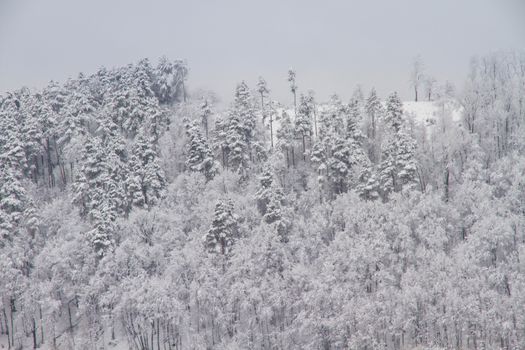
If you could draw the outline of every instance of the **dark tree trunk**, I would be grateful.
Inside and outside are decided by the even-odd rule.
[[[10,350],[11,346],[10,335],[11,332],[9,327],[8,320],[6,312],[5,307],[3,309],[3,313],[5,324],[6,329],[5,330],[7,337],[8,343],[8,347]]]
[[[31,332],[32,330],[33,345],[33,349],[35,349],[38,347],[37,340],[37,332],[36,321],[34,317],[32,319],[32,327]]]

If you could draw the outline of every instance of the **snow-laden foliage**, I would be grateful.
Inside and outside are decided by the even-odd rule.
[[[256,86],[238,83],[229,107],[221,111],[209,92],[187,92],[187,64],[162,58],[156,67],[147,60],[59,83],[53,82],[39,92],[24,88],[0,96],[0,347],[62,349],[128,348],[138,350],[171,349],[525,349],[525,186],[523,180],[525,172],[525,55],[517,53],[488,55],[474,61],[464,89],[455,95],[452,88],[421,74],[422,65],[415,66],[411,81],[415,94],[429,100],[434,112],[422,123],[406,112],[396,92],[383,100],[373,88],[367,96],[357,87],[348,104],[335,94],[327,102],[315,101],[313,91],[300,91],[300,72],[288,71],[288,84],[294,99],[285,106],[271,99],[271,83],[260,77]]]

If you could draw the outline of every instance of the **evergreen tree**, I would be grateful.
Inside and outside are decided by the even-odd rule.
[[[209,138],[209,124],[210,118],[212,114],[211,106],[207,99],[204,99],[204,100],[201,106],[201,115],[202,125],[205,131],[205,136],[207,141]]]
[[[311,137],[312,129],[311,121],[313,112],[311,103],[308,96],[301,94],[300,99],[300,103],[295,120],[295,129],[296,133],[302,141],[303,157],[303,161],[306,161],[306,138]]]
[[[17,169],[21,172],[25,174],[28,169],[26,154],[24,148],[21,126],[23,115],[22,117],[21,103],[16,95],[10,94],[3,102],[0,111],[0,128],[2,131],[0,134],[0,161],[3,166]]]
[[[382,108],[381,102],[378,97],[374,87],[370,92],[369,96],[366,101],[365,107],[365,111],[368,118],[367,129],[367,137],[371,139],[375,140],[377,132],[377,124],[382,112],[383,106]]]
[[[142,133],[137,136],[129,164],[130,176],[128,183],[128,190],[132,203],[136,206],[148,208],[155,204],[164,196],[164,192],[166,185],[166,181],[164,173],[159,163],[157,154],[153,148],[152,143],[148,140],[147,136]]]
[[[227,118],[219,120],[218,125],[218,139],[217,143],[221,146],[227,166],[232,170],[241,173],[244,177],[249,167],[249,163],[252,159],[256,144],[255,135],[256,120],[254,111],[251,100],[251,95],[248,87],[244,81],[236,87],[235,99],[233,104],[228,113]]]
[[[294,146],[293,142],[294,138],[294,128],[290,117],[286,111],[283,111],[280,120],[280,127],[277,131],[277,135],[278,148],[285,153],[286,157],[287,167],[291,164],[295,164],[294,155]]]
[[[234,208],[231,200],[219,200],[215,207],[214,215],[211,227],[205,236],[205,245],[208,251],[214,253],[218,253],[224,255],[229,253],[238,234],[238,225],[236,216],[234,214]]]
[[[403,113],[403,105],[396,92],[390,94],[388,98],[386,103],[385,120],[389,127],[393,128],[394,133],[399,132],[404,124]]]
[[[329,169],[329,177],[335,194],[339,194],[347,191],[351,186],[356,185],[362,168],[367,165],[369,161],[362,149],[359,142],[352,138],[347,138],[337,137],[334,142],[330,153],[331,155],[328,161]]]
[[[117,215],[113,194],[110,187],[110,192],[105,192],[101,194],[99,205],[91,211],[90,215],[93,228],[92,230],[88,232],[88,237],[95,252],[100,259],[102,257],[114,248],[115,241],[114,237],[115,233],[115,222]]]
[[[329,169],[330,179],[333,185],[333,190],[336,195],[347,191],[350,178],[350,169],[355,163],[352,157],[352,151],[348,142],[344,139],[339,137],[335,141],[331,151],[331,156],[329,160]]]
[[[74,197],[72,201],[80,207],[80,212],[82,216],[87,216],[91,214],[92,210],[100,207],[104,195],[107,182],[107,170],[106,155],[103,147],[99,139],[95,137],[89,137],[86,143],[82,158],[82,165],[80,170],[73,185]]]
[[[294,100],[294,114],[296,117],[297,113],[297,103],[296,94],[298,86],[297,87],[296,80],[296,72],[292,69],[290,68],[288,72],[288,81],[290,84],[290,91],[292,92]]]
[[[160,103],[170,103],[174,101],[176,92],[176,73],[174,64],[170,61],[164,56],[160,58],[155,71],[155,76],[154,89]]]
[[[327,162],[328,153],[324,143],[322,140],[317,140],[314,144],[312,148],[311,155],[311,161],[318,173],[319,178],[320,182],[326,175],[327,169],[328,169]]]
[[[2,240],[11,240],[16,232],[19,225],[27,214],[30,207],[30,200],[26,191],[20,182],[21,174],[11,167],[5,166],[0,171],[0,248]]]
[[[187,130],[186,132],[189,140],[187,146],[187,153],[186,166],[191,171],[200,172],[205,176],[208,181],[212,179],[218,171],[217,166],[212,153],[206,140],[202,137],[200,129],[196,123],[193,123],[187,126]]]
[[[240,119],[240,125],[243,130],[244,135],[243,136],[244,142],[246,142],[249,148],[253,140],[255,133],[256,121],[255,112],[252,103],[252,99],[250,91],[246,83],[243,80],[236,88],[234,103],[234,109],[238,115]]]
[[[362,133],[359,127],[362,121],[361,109],[357,100],[353,99],[349,104],[347,109],[346,118],[346,139],[352,138],[357,143],[361,144],[365,137]]]
[[[311,161],[318,175],[318,181],[321,186],[325,186],[328,185],[329,175],[329,160],[334,143],[334,142],[337,137],[333,127],[334,115],[332,112],[332,108],[329,108],[329,111],[321,114],[319,124],[318,136],[312,148],[311,155]]]
[[[82,159],[82,165],[73,185],[74,197],[73,202],[79,206],[81,215],[88,217],[92,223],[97,221],[96,217],[100,216],[101,211],[111,211],[111,216],[114,218],[127,212],[129,204],[128,204],[125,185],[127,176],[125,164],[122,159],[123,155],[118,155],[122,150],[114,147],[112,143],[106,145],[97,137],[90,137],[87,141]],[[110,214],[105,214],[105,218]]]
[[[356,188],[356,191],[362,199],[369,200],[375,200],[379,198],[380,184],[376,173],[371,164],[367,164],[362,170],[359,176],[359,182]]]
[[[259,77],[259,79],[257,85],[257,91],[259,92],[261,99],[261,109],[262,121],[263,125],[264,125],[266,117],[265,108],[264,98],[268,95],[269,91],[268,87],[267,89],[267,84],[263,77]]]
[[[327,112],[324,118],[324,127],[329,129],[324,131],[329,133],[333,136],[344,136],[346,130],[345,126],[348,113],[348,106],[344,105],[340,99],[338,95],[335,94],[330,97],[329,107]]]
[[[229,113],[228,122],[228,127],[226,133],[227,165],[230,169],[244,175],[248,168],[250,158],[249,151],[250,153],[249,147],[246,141],[245,127],[244,126],[239,111],[235,110],[231,110]]]
[[[389,96],[387,102],[385,119],[390,129],[387,135],[386,141],[383,147],[381,161],[379,165],[379,180],[382,194],[384,199],[388,198],[388,194],[392,192],[398,192],[407,187],[413,187],[416,182],[416,177],[417,163],[415,157],[415,141],[408,131],[403,117],[402,104],[395,92]]]
[[[266,209],[269,201],[271,189],[274,181],[272,170],[266,168],[260,176],[259,181],[259,187],[256,193],[256,196],[258,208],[262,216],[266,213]]]

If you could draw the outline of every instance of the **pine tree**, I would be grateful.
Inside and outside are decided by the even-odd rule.
[[[229,112],[228,121],[228,125],[226,135],[227,162],[230,169],[236,172],[243,174],[247,171],[250,158],[249,151],[249,147],[246,140],[245,128],[241,116],[237,110],[233,110]]]
[[[212,146],[215,151],[220,153],[221,161],[223,169],[228,169],[228,152],[229,150],[227,141],[228,133],[228,119],[225,115],[220,115],[216,118],[214,132],[213,130]]]
[[[240,125],[242,128],[244,133],[243,137],[248,146],[248,148],[253,141],[253,138],[255,134],[256,121],[255,112],[252,104],[250,91],[246,83],[243,80],[236,88],[234,103],[234,109],[238,115],[240,119]]]
[[[319,120],[319,125],[318,136],[312,148],[311,155],[311,162],[318,174],[318,182],[322,187],[328,185],[329,175],[329,159],[331,155],[332,148],[337,135],[334,131],[333,124],[334,116],[333,118],[332,108],[330,108],[328,112],[322,113]]]
[[[264,98],[268,95],[269,91],[268,87],[267,89],[267,84],[263,77],[259,77],[259,79],[257,85],[257,91],[259,92],[261,99],[261,109],[262,121],[263,125],[264,125],[266,117],[265,108]]]
[[[201,108],[201,115],[202,125],[205,131],[205,136],[207,141],[209,138],[209,123],[212,112],[210,104],[206,98],[202,103]]]
[[[333,136],[344,136],[345,132],[345,125],[348,113],[348,107],[343,104],[338,95],[335,94],[331,96],[328,110],[324,117],[323,121],[325,129],[327,128],[329,129],[324,131],[329,133]]]
[[[5,166],[0,171],[0,244],[3,239],[10,240],[12,239],[19,225],[26,215],[30,205],[30,201],[26,191],[20,182],[21,176],[20,172],[8,166]]]
[[[206,140],[202,137],[200,129],[196,123],[193,123],[187,126],[187,131],[186,131],[189,141],[187,147],[187,153],[186,166],[191,171],[200,172],[205,176],[208,181],[214,177],[218,171],[217,166],[212,153]]]
[[[296,94],[298,86],[297,87],[296,80],[296,73],[291,67],[288,72],[288,81],[290,84],[290,91],[292,92],[294,100],[294,114],[296,117],[297,113],[297,103]]]
[[[311,154],[310,158],[312,163],[317,171],[319,176],[318,180],[321,181],[326,177],[328,168],[327,163],[328,154],[324,142],[321,140],[317,140],[312,147]]]
[[[347,139],[351,138],[360,145],[361,145],[365,137],[364,136],[359,127],[362,121],[362,116],[358,101],[353,99],[349,104],[347,109],[346,118],[346,137]]]
[[[388,194],[392,192],[398,192],[409,187],[414,187],[416,180],[417,163],[415,157],[415,141],[408,131],[403,117],[402,104],[395,92],[389,96],[387,102],[385,119],[390,129],[382,151],[381,161],[379,165],[379,179],[381,191],[384,199],[388,198]]]
[[[95,137],[91,137],[87,140],[82,158],[82,165],[73,185],[74,197],[73,202],[79,206],[81,215],[90,217],[93,210],[99,208],[102,204],[102,199],[105,194],[106,187],[108,183],[107,164],[107,157],[103,146],[99,139]]]
[[[3,102],[0,111],[0,130],[3,130],[0,134],[0,161],[3,166],[17,169],[22,173],[26,174],[28,168],[25,150],[24,151],[23,137],[21,127],[23,115],[22,117],[21,103],[17,97],[17,96],[10,94]]]
[[[333,190],[336,195],[347,191],[349,183],[350,168],[354,165],[352,157],[352,151],[347,140],[338,137],[335,141],[331,151],[331,156],[329,160],[330,179],[333,185]]]
[[[99,205],[90,212],[92,226],[94,228],[88,232],[88,236],[95,252],[99,258],[106,256],[107,252],[112,250],[115,243],[114,241],[115,229],[114,223],[117,217],[113,195],[111,192],[104,192],[100,198]]]
[[[303,155],[303,161],[306,161],[306,138],[311,137],[312,129],[311,121],[313,112],[312,105],[309,100],[308,96],[301,94],[300,99],[300,103],[295,120],[295,129],[296,133],[302,141]]]
[[[159,61],[155,70],[155,75],[154,90],[158,97],[159,102],[165,104],[173,102],[175,98],[176,90],[176,75],[174,64],[170,61],[164,56],[159,59]]]
[[[399,132],[404,123],[403,116],[403,106],[396,92],[390,94],[388,98],[386,103],[385,120],[395,133]]]
[[[256,119],[251,100],[251,95],[248,87],[244,81],[236,87],[235,99],[231,109],[229,110],[227,118],[220,120],[218,126],[218,139],[217,144],[221,145],[227,166],[232,170],[240,173],[245,176],[249,167],[249,163],[252,159],[256,143],[255,136]]]
[[[287,241],[288,239],[287,235],[288,227],[289,226],[283,214],[285,204],[284,199],[284,195],[281,187],[277,183],[274,177],[273,171],[268,167],[261,175],[259,179],[259,187],[256,193],[257,205],[260,212],[265,222],[270,225],[274,225],[282,241]]]
[[[356,192],[358,193],[360,197],[366,200],[375,200],[379,198],[380,184],[375,171],[371,165],[369,164],[363,168],[359,177],[359,182],[356,188]]]
[[[175,96],[179,96],[182,95],[182,99],[185,103],[187,98],[186,91],[185,82],[188,76],[188,68],[187,63],[181,60],[177,60],[173,62],[174,72],[174,80],[173,87],[174,85]]]
[[[219,200],[215,207],[214,215],[211,227],[205,236],[205,246],[209,252],[225,255],[229,253],[238,234],[238,225],[237,220],[234,214],[234,208],[231,200]]]
[[[164,196],[164,192],[166,185],[166,181],[164,173],[160,166],[157,154],[153,148],[152,142],[148,140],[147,136],[142,133],[137,136],[133,151],[133,155],[130,160],[129,165],[131,177],[128,183],[129,191],[133,204],[140,207],[149,208],[154,205]]]
[[[259,181],[259,187],[256,193],[257,205],[262,216],[266,213],[266,208],[268,204],[270,196],[270,190],[273,184],[274,180],[272,171],[266,168],[260,176]]]
[[[287,168],[291,164],[295,164],[294,155],[294,147],[293,143],[294,137],[294,128],[290,117],[286,111],[283,111],[281,117],[280,123],[280,127],[277,131],[277,138],[278,148],[286,154]]]
[[[382,107],[381,102],[378,97],[374,87],[370,92],[369,96],[366,101],[365,109],[368,120],[368,126],[367,130],[368,132],[367,137],[371,139],[375,139],[377,131],[377,126],[378,120],[382,113]]]

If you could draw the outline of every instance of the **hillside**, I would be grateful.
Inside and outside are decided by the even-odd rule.
[[[184,61],[163,58],[154,64],[146,59],[123,67],[105,68],[36,90],[21,88],[0,97],[0,347],[15,349],[335,349],[520,349],[525,347],[525,265],[525,186],[524,121],[525,115],[525,60],[503,54],[475,63],[462,91],[435,94],[431,102],[403,102],[396,92],[380,97],[374,89],[344,102],[336,95],[323,102],[297,88],[295,72],[289,72],[290,93],[297,105],[282,105],[273,101],[268,84],[261,78],[255,88],[241,81],[233,92],[233,102],[225,110],[216,110],[209,96],[191,90],[189,70]],[[498,67],[496,76],[482,64]]]

